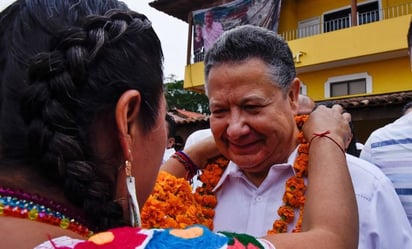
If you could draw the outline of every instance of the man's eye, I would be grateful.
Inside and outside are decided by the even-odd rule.
[[[244,107],[244,109],[249,110],[256,110],[260,108],[261,108],[261,106],[255,105],[248,105]]]
[[[210,113],[215,114],[219,114],[224,112],[224,109],[215,109],[210,111],[212,112]]]
[[[227,113],[229,109],[225,108],[214,108],[211,110],[211,114],[215,116],[216,117],[222,117]]]

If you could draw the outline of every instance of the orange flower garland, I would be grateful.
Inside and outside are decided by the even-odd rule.
[[[299,115],[294,118],[299,129],[298,140],[300,144],[297,157],[295,160],[293,167],[295,171],[295,175],[291,177],[286,181],[285,192],[282,199],[284,203],[278,210],[279,219],[274,222],[272,229],[268,231],[268,234],[279,233],[283,233],[287,232],[288,224],[293,222],[295,218],[295,209],[299,209],[299,218],[292,232],[301,232],[301,226],[303,218],[306,186],[304,180],[308,173],[308,144],[301,129],[308,116],[306,115]]]
[[[192,188],[184,178],[177,178],[163,171],[160,171],[154,189],[145,204],[141,212],[142,228],[184,228],[190,225],[197,224],[208,224],[207,217],[201,211],[203,208],[200,203],[196,201],[194,196],[192,193]]]
[[[217,204],[217,200],[212,190],[217,184],[228,164],[229,160],[221,156],[211,161],[203,170],[199,178],[203,185],[197,188],[194,195],[188,182],[182,178],[177,178],[165,172],[160,172],[154,190],[150,196],[142,210],[142,226],[145,228],[183,228],[190,225],[197,224],[202,224],[213,230],[213,225],[214,209]],[[293,232],[300,232],[302,223],[305,198],[304,194],[306,189],[304,179],[307,175],[308,157],[308,144],[303,135],[301,128],[308,117],[307,115],[302,115],[294,117],[299,130],[298,139],[300,144],[297,157],[293,166],[296,174],[286,181],[285,192],[282,200],[284,203],[277,211],[280,219],[275,220],[272,229],[268,231],[268,234],[277,233],[283,233],[287,232],[288,224],[295,220],[295,209],[299,209],[299,216]]]

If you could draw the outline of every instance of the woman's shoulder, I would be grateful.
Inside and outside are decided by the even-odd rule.
[[[52,238],[56,237],[67,236],[74,239],[81,238],[81,236],[71,231],[51,224],[14,217],[0,216],[0,234],[2,234],[1,239],[2,248],[12,248],[17,249],[22,248],[26,249],[28,248],[32,248],[46,240],[50,237]]]

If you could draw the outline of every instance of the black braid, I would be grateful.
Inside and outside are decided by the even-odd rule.
[[[105,16],[91,16],[85,19],[84,28],[76,27],[63,32],[51,42],[52,52],[38,54],[32,61],[29,71],[29,78],[30,84],[23,96],[21,104],[22,115],[28,126],[28,153],[32,161],[35,162],[47,172],[52,179],[64,179],[64,187],[67,197],[73,202],[82,206],[91,222],[97,226],[96,230],[104,230],[108,228],[124,225],[122,210],[120,206],[113,201],[114,182],[110,182],[95,170],[100,166],[93,163],[94,158],[88,145],[88,137],[77,125],[91,122],[86,120],[78,120],[75,111],[80,108],[85,108],[82,103],[82,92],[96,91],[97,83],[90,79],[88,74],[90,63],[99,59],[99,54],[106,46],[110,47],[114,43],[123,35],[128,28],[128,23],[137,22],[145,24],[140,30],[147,29],[151,25],[143,15],[116,11],[112,11]]]

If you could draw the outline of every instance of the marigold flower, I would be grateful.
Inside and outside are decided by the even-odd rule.
[[[285,221],[281,220],[276,220],[273,225],[273,229],[269,231],[268,230],[268,234],[275,233],[286,233],[287,231],[287,223]]]
[[[278,210],[278,214],[281,218],[283,220],[288,223],[292,222],[294,220],[295,212],[294,214],[294,209],[289,206],[281,206]]]

